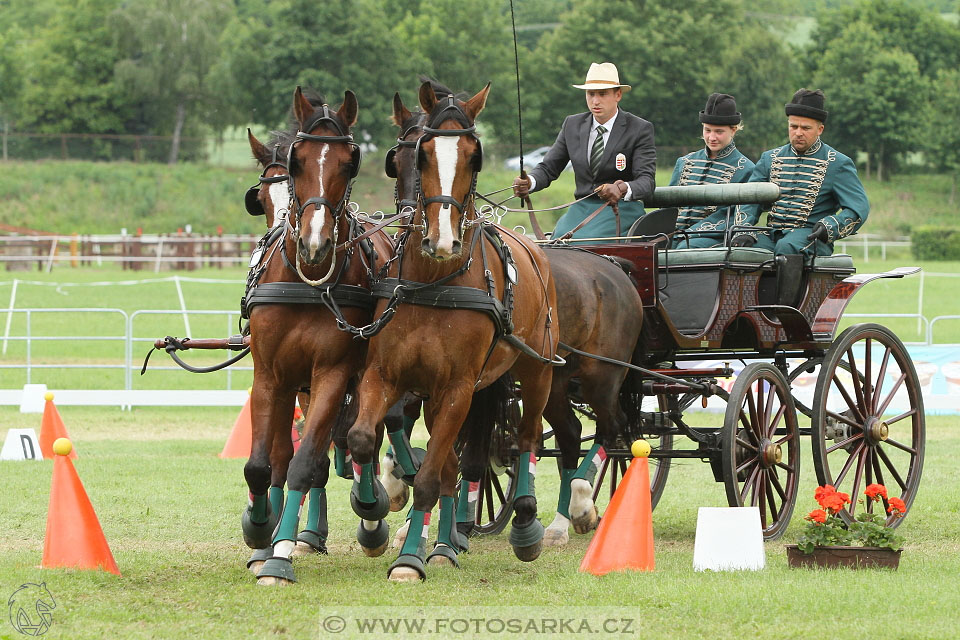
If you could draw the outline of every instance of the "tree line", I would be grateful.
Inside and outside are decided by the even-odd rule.
[[[171,162],[199,157],[204,145],[180,143],[220,135],[229,127],[255,125],[279,129],[287,120],[293,88],[298,85],[323,91],[331,104],[338,104],[346,88],[357,93],[361,107],[357,133],[360,140],[388,146],[397,133],[389,118],[393,93],[399,91],[407,105],[415,105],[419,74],[429,75],[457,90],[476,92],[489,80],[493,86],[480,128],[489,141],[519,147],[517,84],[509,0],[233,0],[8,0],[0,3],[0,126],[4,131],[166,135],[174,141],[158,160]],[[658,146],[699,145],[698,112],[711,92],[735,94],[746,127],[737,137],[741,148],[760,149],[783,144],[786,138],[783,106],[800,86],[825,90],[829,115],[825,137],[834,147],[860,159],[867,172],[885,178],[908,158],[920,157],[936,170],[960,173],[960,27],[938,13],[949,1],[860,0],[794,3],[775,0],[748,3],[743,0],[514,0],[524,145],[552,143],[564,116],[584,110],[582,93],[569,86],[581,82],[591,61],[613,61],[632,88],[620,106],[655,123]],[[815,13],[816,23],[805,45],[793,45],[786,39],[797,7]]]

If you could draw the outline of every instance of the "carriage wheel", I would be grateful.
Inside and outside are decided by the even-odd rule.
[[[888,328],[874,324],[857,324],[843,331],[826,354],[817,383],[813,407],[812,434],[813,460],[820,485],[830,484],[850,495],[852,503],[838,514],[849,523],[855,517],[862,491],[871,483],[885,484],[890,498],[899,495],[909,509],[915,497],[921,476],[925,443],[925,420],[919,381],[912,361],[903,344]],[[886,524],[897,527],[901,519],[891,517]],[[866,500],[866,510],[872,511],[875,503]]]
[[[776,539],[784,533],[794,509],[799,479],[800,448],[798,423],[793,400],[787,381],[778,369],[768,363],[754,363],[747,366],[737,377],[729,397],[722,434],[721,450],[724,480],[729,506],[755,506],[759,508],[764,540]]]

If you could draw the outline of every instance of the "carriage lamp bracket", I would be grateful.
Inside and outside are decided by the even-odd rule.
[[[847,440],[850,436],[850,427],[832,417],[826,416],[824,423],[824,438],[829,440],[838,441]]]

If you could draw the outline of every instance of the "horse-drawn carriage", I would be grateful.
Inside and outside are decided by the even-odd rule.
[[[644,438],[652,444],[651,488],[654,507],[662,494],[673,458],[698,458],[710,463],[715,481],[723,483],[730,506],[758,506],[766,540],[780,536],[787,527],[796,502],[801,456],[800,437],[809,435],[817,481],[857,495],[870,483],[892,483],[909,506],[916,494],[924,459],[925,421],[918,377],[903,343],[887,328],[874,324],[857,324],[837,334],[842,312],[856,292],[869,281],[882,278],[900,278],[920,270],[911,266],[877,274],[856,274],[850,255],[819,256],[800,266],[779,259],[769,250],[738,247],[664,250],[658,236],[635,236],[578,245],[581,249],[625,259],[634,265],[633,273],[644,314],[642,334],[632,364],[641,368],[639,392],[630,401],[643,404],[638,423],[628,425],[618,449],[609,449],[593,492],[596,500],[605,474],[612,494],[630,456],[631,439]],[[494,532],[507,523],[499,507],[509,503],[509,432],[494,438],[492,472],[501,471],[500,479],[487,475],[479,532]],[[727,405],[716,427],[691,427],[684,419],[685,410],[717,397]],[[794,395],[794,380],[817,374],[812,399]],[[729,200],[734,187],[694,192],[697,205],[714,196]],[[573,393],[571,400],[585,416],[592,415]],[[681,188],[667,191],[674,202],[685,197]],[[540,456],[559,456],[558,449],[543,447]],[[858,507],[855,503],[841,514],[850,520]],[[688,437],[693,446],[681,446],[680,436]],[[801,426],[798,414],[810,419],[809,426]],[[737,374],[730,365],[738,362],[745,364]],[[695,366],[705,361],[715,366]]]
[[[422,112],[410,112],[396,95],[393,117],[402,132],[386,163],[387,174],[397,179],[397,215],[365,220],[348,201],[361,156],[348,131],[356,120],[357,100],[349,91],[338,111],[294,93],[295,129],[267,148],[251,137],[251,146],[264,168],[260,188],[247,193],[248,211],[275,217],[251,261],[244,310],[250,314],[249,334],[228,344],[250,344],[254,355],[253,448],[245,472],[252,497],[243,517],[244,535],[267,583],[293,581],[291,555],[298,540],[322,551],[326,530],[324,487],[328,473],[327,453],[335,422],[351,427],[344,441],[353,455],[351,506],[362,520],[356,537],[369,556],[385,552],[389,498],[375,473],[381,426],[389,408],[411,389],[430,400],[423,406],[432,441],[425,456],[415,456],[398,428],[387,431],[398,457],[393,476],[415,486],[409,534],[389,572],[391,580],[423,579],[427,562],[456,564],[466,531],[499,532],[515,512],[510,541],[520,560],[536,559],[544,536],[533,488],[537,456],[563,458],[580,514],[559,523],[583,531],[596,524],[595,501],[583,499],[585,485],[596,494],[606,473],[612,491],[634,438],[651,442],[653,504],[663,491],[673,458],[707,459],[732,505],[757,505],[767,539],[784,533],[796,501],[802,435],[810,435],[818,481],[857,493],[866,483],[888,483],[909,508],[921,477],[924,447],[924,414],[916,373],[902,342],[878,325],[856,325],[835,336],[841,313],[853,294],[870,279],[907,276],[912,268],[857,277],[849,256],[822,257],[802,266],[757,249],[664,250],[661,234],[635,228],[626,236],[572,249],[540,250],[521,233],[492,224],[491,215],[474,206],[483,153],[473,125],[490,87],[463,102],[424,83],[419,90]],[[478,485],[479,500],[462,490],[456,505],[457,435],[483,403],[470,394],[496,388],[508,375],[505,420],[461,455],[462,489]],[[723,424],[707,428],[688,425],[683,414],[695,401],[726,401]],[[295,455],[288,438],[295,397],[309,391],[303,442]],[[596,419],[597,433],[585,457],[574,409]],[[791,387],[799,376],[819,370],[812,400],[797,399]],[[423,547],[432,509],[440,502],[437,543],[428,557]],[[551,423],[558,448],[542,447],[541,415]],[[157,344],[170,353],[202,344],[168,339]],[[305,530],[297,535],[300,503],[311,496]],[[392,222],[399,229],[392,241],[383,230]],[[798,413],[810,418],[810,428],[801,428]],[[747,365],[734,377],[735,360]],[[464,503],[474,510],[461,520]],[[853,517],[855,502],[841,516]]]

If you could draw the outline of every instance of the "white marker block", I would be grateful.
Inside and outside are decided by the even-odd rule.
[[[763,569],[765,565],[765,554],[762,528],[758,507],[699,507],[694,554],[694,571],[754,570]]]
[[[0,456],[0,460],[43,460],[43,458],[36,432],[33,428],[27,428],[25,429],[10,429],[7,434]]]
[[[46,384],[25,384],[22,391],[20,409],[20,413],[43,413],[45,405],[45,396],[47,389]]]

